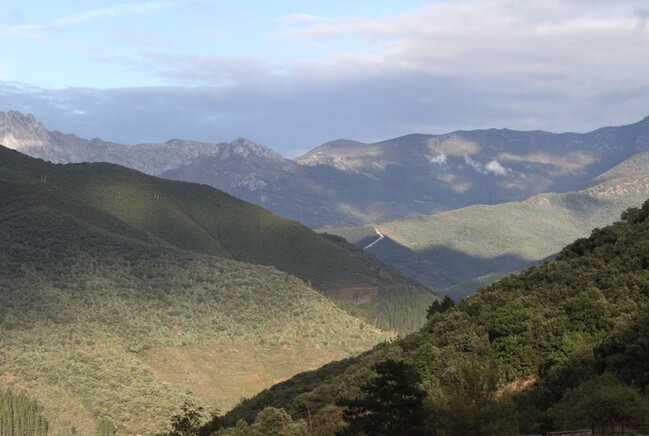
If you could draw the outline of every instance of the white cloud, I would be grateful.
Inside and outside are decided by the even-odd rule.
[[[465,164],[469,166],[479,173],[484,175],[491,174],[499,176],[506,176],[511,170],[503,166],[496,160],[491,160],[486,164],[482,164],[482,163],[471,158],[469,155],[465,154],[464,159]]]
[[[484,167],[481,163],[471,158],[469,155],[465,154],[464,157],[465,164],[466,164],[471,167],[476,171],[482,174],[486,174],[487,172]]]
[[[492,160],[485,165],[485,170],[496,175],[502,176],[506,176],[508,174],[509,170],[501,165],[497,160]]]
[[[433,157],[429,157],[431,163],[436,164],[440,166],[445,166],[447,163],[447,156],[442,152],[440,152],[438,156]]]
[[[438,2],[411,13],[374,19],[333,20],[325,17],[302,19],[282,32],[285,37],[316,40],[321,44],[328,39],[334,46],[340,38],[364,42],[370,48],[361,68],[353,64],[352,69],[364,74],[370,71],[408,71],[482,79],[485,75],[506,81],[515,76],[512,86],[534,83],[536,87],[553,85],[567,87],[582,83],[586,77],[592,85],[617,83],[620,75],[641,79],[641,83],[649,83],[642,73],[649,67],[649,33],[637,29],[647,18],[638,12],[641,1],[619,1],[594,8],[591,2],[578,1],[536,0],[517,2],[506,0],[482,0],[476,1]],[[342,51],[326,59],[349,73],[343,61],[345,57]],[[628,71],[629,64],[644,68]]]
[[[139,15],[174,6],[174,2],[170,1],[147,1],[149,2],[131,3],[127,3],[115,5],[89,10],[43,22],[15,25],[0,27],[0,36],[5,36],[30,40],[43,38],[46,33],[77,25],[86,23],[101,19],[124,16]]]

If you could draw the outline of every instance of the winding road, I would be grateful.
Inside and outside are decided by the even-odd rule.
[[[365,250],[372,248],[372,247],[383,239],[384,239],[384,236],[377,227],[374,227],[374,229],[378,237],[376,240],[364,247]]]

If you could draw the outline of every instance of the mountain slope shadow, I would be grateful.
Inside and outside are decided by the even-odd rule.
[[[399,270],[407,276],[437,292],[457,298],[462,298],[470,294],[480,286],[488,284],[507,274],[522,270],[536,262],[514,254],[505,254],[490,258],[471,255],[456,249],[446,246],[436,246],[420,252],[412,250],[396,242],[385,235],[382,240],[367,250],[383,261]],[[368,237],[358,242],[356,246],[366,246],[373,241]]]

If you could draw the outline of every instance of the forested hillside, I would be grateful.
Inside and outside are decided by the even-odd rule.
[[[225,410],[241,399],[296,373],[362,351],[391,336],[342,311],[306,283],[271,266],[252,265],[204,253],[180,249],[164,239],[121,220],[49,181],[63,175],[67,167],[48,164],[9,152],[0,161],[0,388],[26,392],[42,407],[39,413],[46,419],[53,434],[94,434],[99,424],[114,425],[124,434],[153,434],[169,427],[168,416],[178,410],[185,400],[204,407]]]
[[[539,194],[524,201],[490,205],[477,205],[429,216],[420,216],[353,229],[326,230],[344,237],[382,260],[439,293],[458,299],[470,294],[478,288],[555,254],[568,243],[579,237],[587,236],[593,228],[607,225],[615,221],[623,210],[640,203],[649,196],[649,177],[646,154],[639,154],[597,178],[594,186],[582,191],[558,194]],[[384,237],[379,241],[377,231]]]
[[[111,164],[89,164],[55,165],[31,158],[5,148],[0,148],[0,169],[2,176],[31,183],[41,183],[82,202],[79,213],[88,213],[85,209],[103,213],[102,223],[109,222],[128,226],[131,233],[136,232],[139,238],[153,238],[180,249],[229,258],[248,263],[272,266],[303,280],[325,295],[337,300],[343,308],[381,328],[409,332],[421,326],[425,309],[436,297],[430,291],[341,239],[318,234],[296,222],[286,220],[208,186],[164,180]]]
[[[318,428],[326,432],[366,423],[366,431],[373,433],[372,424],[359,418],[358,412],[379,415],[384,412],[371,397],[377,393],[374,377],[388,381],[387,375],[380,372],[381,362],[402,362],[417,375],[407,383],[411,392],[425,390],[425,400],[417,404],[423,411],[424,419],[413,423],[410,430],[443,435],[479,435],[535,433],[553,430],[574,429],[614,423],[645,424],[649,419],[649,345],[646,340],[649,325],[649,205],[648,200],[640,209],[628,209],[617,224],[594,230],[589,238],[580,239],[564,248],[555,260],[511,276],[485,288],[452,309],[432,311],[424,329],[391,343],[381,345],[357,358],[330,364],[316,371],[299,375],[243,403],[226,415],[226,423],[231,424],[242,418],[252,420],[257,412],[266,406],[283,407],[294,417],[306,419],[317,434]],[[360,409],[350,409],[348,405],[360,403]]]

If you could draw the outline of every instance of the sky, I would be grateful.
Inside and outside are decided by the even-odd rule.
[[[35,115],[48,129],[128,144],[166,141],[173,138],[218,142],[244,137],[270,147],[292,158],[327,141],[342,138],[372,142],[412,133],[438,134],[460,129],[496,128],[584,132],[604,126],[635,123],[649,114],[649,4],[644,0],[340,0],[319,1],[205,0],[116,1],[98,0],[22,0],[0,4],[0,111],[14,110]]]

